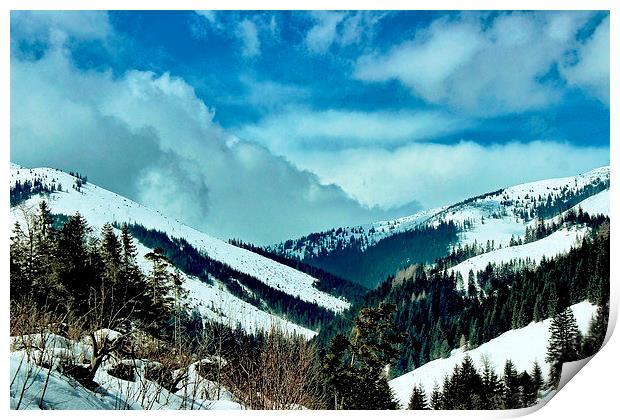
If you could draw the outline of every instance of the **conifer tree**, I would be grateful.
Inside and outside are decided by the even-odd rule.
[[[102,227],[101,240],[101,255],[105,268],[105,279],[108,287],[116,286],[119,280],[121,269],[122,248],[119,239],[114,232],[112,226],[107,223]]]
[[[157,329],[162,327],[164,323],[172,314],[174,301],[170,294],[172,286],[170,276],[168,271],[170,263],[168,259],[163,253],[162,248],[157,248],[152,252],[146,254],[145,258],[151,262],[153,266],[150,276],[147,277],[147,290],[145,294],[147,298],[146,304],[151,306],[144,307],[147,313],[147,319],[151,320],[153,328]]]
[[[98,287],[98,280],[91,275],[89,266],[88,239],[87,235],[91,232],[91,228],[87,224],[85,219],[78,213],[69,217],[68,221],[62,228],[58,234],[58,250],[52,274],[54,283],[64,285],[69,295],[68,303],[74,307],[79,312],[88,310],[83,303],[88,302],[89,295],[92,289]]]
[[[398,409],[398,404],[388,383],[385,368],[396,356],[401,338],[395,331],[394,323],[392,319],[395,306],[390,304],[382,304],[376,308],[363,308],[357,317],[351,339],[347,340],[340,337],[332,344],[332,348],[326,358],[325,372],[328,381],[333,387],[335,406],[342,409]],[[342,375],[342,379],[334,377],[338,374]]]
[[[582,350],[582,357],[590,357],[600,350],[603,344],[607,332],[609,313],[609,304],[608,302],[598,307],[596,312],[590,323],[589,330],[583,341]]]
[[[479,408],[487,410],[496,409],[501,409],[503,405],[502,396],[502,384],[492,365],[488,355],[483,355],[481,360],[482,362],[481,389],[481,403]]]
[[[504,371],[503,379],[504,391],[504,405],[506,409],[511,409],[518,408],[520,400],[519,385],[519,376],[511,360],[507,359],[505,364]]]
[[[520,388],[520,394],[521,398],[520,403],[520,407],[529,407],[535,404],[537,400],[537,390],[532,377],[525,371],[523,371],[519,378]]]
[[[55,246],[56,232],[53,226],[53,218],[49,207],[46,201],[40,201],[38,211],[34,218],[34,234],[32,239],[34,251],[36,255],[36,266],[37,264],[36,276],[33,280],[35,287],[39,288],[42,294],[50,294],[54,293],[54,285],[50,284],[50,275],[52,271],[53,265]]]
[[[456,409],[474,409],[479,408],[482,391],[482,380],[476,369],[472,358],[467,354],[466,354],[456,374],[453,379],[456,383],[454,399],[456,400]]]
[[[536,396],[538,396],[539,392],[543,389],[544,383],[544,381],[541,367],[537,361],[535,361],[532,370],[532,381],[534,388],[536,392]]]
[[[430,408],[434,410],[441,410],[442,408],[442,396],[438,383],[435,383],[431,395],[430,404]]]
[[[554,389],[559,383],[561,372],[561,367],[564,362],[578,360],[580,347],[579,344],[579,332],[575,317],[569,306],[565,310],[559,313],[553,318],[550,329],[551,335],[547,351],[546,361],[551,365],[550,380],[550,384]]]
[[[427,400],[426,394],[421,386],[414,386],[412,394],[410,398],[409,403],[407,408],[410,410],[428,410],[429,408]]]

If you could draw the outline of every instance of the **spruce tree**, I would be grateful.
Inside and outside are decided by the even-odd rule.
[[[409,403],[407,408],[410,410],[428,410],[429,408],[427,400],[426,394],[421,386],[414,386],[412,394],[410,398]]]
[[[536,392],[536,396],[538,396],[539,392],[543,389],[544,383],[544,381],[541,367],[540,366],[537,361],[535,361],[532,370],[532,381],[534,388]]]
[[[58,250],[52,274],[53,281],[57,284],[63,284],[67,291],[68,295],[67,303],[80,313],[88,311],[87,303],[92,289],[98,287],[99,281],[90,274],[88,246],[88,235],[91,231],[84,218],[78,212],[69,218],[58,234]]]
[[[521,398],[520,403],[520,407],[528,407],[532,406],[536,404],[537,398],[537,390],[532,377],[525,371],[523,371],[519,378],[520,388],[520,394]]]
[[[502,390],[503,392],[502,384],[491,363],[490,359],[484,354],[482,358],[481,393],[481,404],[479,408],[487,410],[504,408],[502,399],[503,397]]]
[[[511,360],[507,359],[505,364],[504,371],[503,379],[504,391],[504,405],[506,409],[511,409],[518,408],[520,400],[519,380],[519,376]]]
[[[554,389],[559,383],[561,372],[562,363],[576,360],[580,357],[579,352],[580,348],[579,343],[579,332],[575,317],[569,306],[565,310],[559,313],[553,318],[550,329],[551,335],[547,351],[546,361],[551,364],[550,384]]]
[[[472,358],[467,354],[466,354],[456,374],[453,378],[453,381],[456,381],[455,393],[454,397],[456,402],[456,409],[475,409],[480,408],[482,389],[482,379],[477,371]]]
[[[15,222],[10,239],[10,298],[12,302],[19,300],[25,296],[28,292],[32,290],[32,282],[27,270],[27,238],[19,223]]]
[[[355,322],[355,326],[350,341],[343,336],[337,336],[332,343],[332,347],[325,360],[324,367],[324,372],[331,387],[334,395],[334,407],[341,409],[398,409],[398,403],[388,383],[385,368],[397,355],[399,344],[402,340],[401,336],[395,332],[395,327],[392,317],[396,306],[389,304],[382,304],[377,308],[362,308]]]
[[[431,394],[430,403],[430,408],[434,410],[441,410],[442,408],[442,394],[439,387],[438,383],[435,383]]]
[[[33,280],[34,286],[39,289],[39,293],[51,297],[50,295],[57,293],[59,288],[57,284],[52,284],[50,279],[53,266],[56,236],[56,232],[53,226],[53,218],[49,207],[46,201],[40,201],[38,211],[34,218],[34,234],[32,239],[34,251],[36,255],[36,266],[37,264],[36,276]]]
[[[599,306],[593,318],[590,323],[589,330],[583,341],[582,350],[582,357],[590,357],[600,350],[603,344],[607,332],[609,313],[609,304],[608,302],[603,305]]]

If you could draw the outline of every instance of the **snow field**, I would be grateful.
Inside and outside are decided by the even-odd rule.
[[[466,353],[470,355],[479,370],[481,369],[481,356],[488,357],[497,374],[501,376],[506,360],[510,359],[519,373],[526,369],[530,373],[535,360],[540,366],[544,376],[548,376],[550,367],[548,363],[544,361],[549,341],[551,318],[537,323],[532,322],[528,326],[506,332],[473,350],[455,349],[448,358],[434,360],[399,377],[393,379],[389,383],[402,407],[407,407],[414,385],[421,385],[429,398],[436,382],[441,388],[445,376],[452,373],[455,366],[460,364]],[[579,329],[583,335],[587,333],[591,319],[595,313],[597,307],[586,301],[571,306],[574,313]]]

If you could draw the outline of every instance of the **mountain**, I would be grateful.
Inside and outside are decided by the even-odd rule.
[[[11,163],[10,172],[11,200],[13,204],[11,211],[12,223],[25,220],[23,212],[36,207],[41,200],[47,201],[53,213],[60,215],[71,215],[79,212],[97,233],[105,223],[136,224],[147,230],[158,232],[159,239],[183,238],[192,247],[211,261],[219,262],[233,278],[226,285],[223,278],[208,278],[211,284],[191,275],[183,274],[190,301],[199,307],[202,313],[209,318],[223,321],[234,326],[239,323],[249,331],[264,329],[276,324],[309,337],[316,333],[309,328],[299,325],[284,311],[274,311],[265,300],[268,295],[277,295],[279,299],[291,300],[296,307],[307,308],[324,316],[342,311],[350,306],[349,302],[341,296],[335,296],[318,289],[320,280],[281,263],[207,235],[157,211],[93,184],[80,174],[70,174],[50,168],[25,168]],[[139,245],[139,260],[145,272],[150,269],[150,264],[143,257],[153,249]],[[258,291],[248,288],[247,283],[261,289],[263,295],[257,296]],[[249,295],[254,298],[251,303],[243,298]],[[233,289],[247,292],[234,294]],[[245,279],[247,284],[240,283]]]
[[[10,181],[11,219],[16,225],[11,242],[11,310],[20,314],[11,322],[11,403],[13,407],[122,408],[267,408],[290,386],[298,397],[280,407],[330,407],[340,401],[342,407],[392,407],[405,404],[415,384],[426,392],[457,366],[486,354],[496,370],[510,358],[520,375],[537,359],[544,380],[552,378],[545,359],[551,325],[571,306],[577,318],[570,356],[552,360],[553,365],[593,354],[600,342],[609,298],[609,168],[601,168],[579,176],[518,185],[401,219],[314,234],[264,250],[238,240],[228,243],[198,231],[156,211],[92,184],[86,176],[45,168],[28,169],[12,164]],[[70,323],[36,320],[35,325],[23,324],[50,300],[60,302],[60,317],[69,312]],[[95,319],[87,331],[78,321],[98,307],[109,308],[110,318]],[[117,242],[120,229],[128,243],[136,241],[137,258],[123,264],[120,254],[133,247]],[[448,401],[460,403],[461,393],[449,385],[441,391]],[[114,316],[117,302],[137,308],[119,319]],[[534,404],[531,395],[515,389],[521,407]],[[371,291],[354,285],[341,276],[371,286]],[[131,277],[137,265],[148,276]],[[288,387],[272,381],[275,376],[290,381]],[[267,382],[274,397],[263,398]],[[51,207],[51,218],[44,212],[43,200]],[[129,287],[140,285],[138,293],[128,294]],[[585,325],[596,310],[597,322]],[[45,400],[34,395],[50,390]],[[36,220],[27,216],[36,212],[42,216]],[[398,401],[390,398],[390,385]],[[480,409],[474,400],[464,402]],[[389,383],[387,374],[397,376]]]
[[[512,239],[525,235],[527,227],[534,227],[538,219],[550,220],[580,203],[590,214],[608,214],[609,188],[609,167],[601,167],[577,176],[544,180],[516,185],[467,199],[455,204],[425,211],[401,218],[352,227],[338,227],[328,231],[313,233],[297,239],[293,239],[267,247],[271,252],[295,258],[371,288],[375,287],[388,276],[409,265],[421,262],[430,263],[443,256],[453,247],[467,245],[492,249],[510,245]]]
[[[496,350],[490,343],[502,337],[512,337],[513,358],[518,358],[520,349],[529,345],[527,334],[540,338],[540,326],[515,335],[514,331],[538,324],[568,305],[579,305],[575,308],[591,308],[579,319],[582,327],[597,306],[604,305],[608,288],[609,222],[609,168],[601,168],[576,177],[544,181],[513,187],[443,209],[423,223],[440,223],[449,220],[473,220],[475,215],[477,222],[459,232],[459,241],[455,248],[433,264],[414,264],[387,277],[358,304],[323,329],[316,340],[326,346],[339,334],[346,334],[354,328],[353,320],[362,308],[391,304],[395,306],[396,331],[405,338],[391,367],[392,373],[399,376],[416,369],[417,375],[432,367],[442,366],[439,383],[450,369],[462,359],[445,361],[465,344],[479,352]],[[532,363],[534,357],[542,364],[545,357],[546,338],[541,338],[527,354]],[[492,237],[493,232],[508,239],[508,243],[476,245],[479,238]],[[513,215],[494,219],[492,208],[512,208]],[[413,386],[413,381],[404,381],[408,384],[402,388],[401,403],[410,397]],[[506,354],[499,351],[493,355],[496,368],[502,369]],[[541,195],[541,200],[523,202],[524,196]],[[382,242],[385,238],[363,250],[364,255]],[[431,381],[423,384],[429,394],[433,386]],[[542,205],[542,190],[550,192]],[[527,212],[527,217],[515,216]],[[513,204],[506,203],[510,198]]]

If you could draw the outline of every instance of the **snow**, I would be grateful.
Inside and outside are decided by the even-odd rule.
[[[93,348],[88,345],[51,334],[47,335],[35,334],[29,336],[11,337],[12,349],[10,356],[10,404],[12,409],[200,409],[244,409],[242,405],[234,401],[233,395],[224,387],[201,377],[198,372],[196,362],[188,366],[185,379],[181,380],[179,391],[171,393],[160,385],[145,378],[145,368],[154,362],[139,360],[118,360],[112,357],[103,362],[95,376],[95,381],[99,386],[92,391],[59,371],[60,361],[80,364],[84,357],[84,350],[90,354]],[[135,381],[122,380],[109,374],[108,370],[119,363],[134,366]],[[113,336],[119,333],[108,331],[98,331],[97,335],[109,333]],[[46,357],[40,358],[41,351],[45,353]],[[52,369],[42,367],[51,365]],[[177,371],[172,374],[181,374]]]
[[[550,335],[549,329],[551,324],[551,318],[537,323],[532,322],[528,326],[506,332],[475,349],[466,351],[462,348],[454,350],[448,358],[434,360],[414,370],[392,380],[389,383],[402,407],[407,407],[414,385],[421,385],[429,396],[436,382],[441,387],[445,376],[452,373],[455,366],[461,363],[465,354],[469,354],[480,370],[481,366],[481,358],[484,354],[488,358],[498,374],[502,373],[506,359],[510,359],[519,372],[526,370],[530,372],[535,361],[540,365],[543,375],[548,376],[550,367],[545,358]],[[595,306],[586,301],[571,306],[581,333],[586,334],[591,320],[596,310]]]
[[[532,207],[534,198],[545,197],[550,193],[557,194],[565,187],[575,190],[599,180],[609,180],[610,175],[608,166],[594,169],[586,173],[570,177],[548,179],[511,186],[496,194],[490,194],[465,203],[426,210],[415,214],[392,220],[386,220],[364,225],[340,228],[342,233],[338,235],[330,231],[321,233],[314,244],[306,240],[298,250],[284,249],[282,244],[273,245],[270,249],[292,256],[303,258],[306,251],[316,254],[321,247],[329,250],[334,249],[339,240],[348,240],[351,235],[358,239],[363,236],[369,246],[396,233],[407,231],[428,224],[436,226],[440,221],[462,223],[466,220],[473,224],[473,228],[460,234],[459,240],[460,244],[472,244],[476,242],[484,247],[488,241],[494,241],[496,247],[509,245],[511,237],[523,236],[529,223],[513,213],[517,210],[528,210]],[[605,191],[585,200],[581,204],[585,211],[596,213],[600,212],[608,214],[609,191]],[[507,200],[513,204],[506,204]]]
[[[609,194],[611,190],[607,189],[582,201],[579,205],[575,206],[578,210],[579,206],[584,212],[586,212],[591,215],[597,215],[601,214],[607,216],[611,215],[609,212],[610,198]]]
[[[218,280],[212,277],[213,284],[207,284],[194,276],[180,272],[183,282],[183,288],[188,291],[188,298],[186,303],[191,307],[196,307],[204,318],[216,321],[235,329],[238,323],[245,331],[250,333],[262,330],[267,331],[274,328],[290,333],[300,335],[309,339],[318,334],[314,331],[264,311],[230,293],[225,286]],[[146,273],[150,272],[152,265],[144,256],[152,250],[136,241],[137,259],[138,266]]]
[[[537,264],[543,256],[550,258],[569,251],[580,239],[584,237],[588,229],[584,227],[573,226],[573,227],[559,230],[546,237],[536,241],[520,245],[494,250],[468,259],[449,269],[456,273],[460,273],[465,283],[468,278],[470,270],[473,270],[474,274],[486,268],[489,263],[493,263],[497,265],[515,260],[529,260],[533,264]]]
[[[53,212],[71,215],[79,212],[95,230],[99,230],[105,223],[118,222],[139,223],[147,228],[160,230],[172,237],[184,238],[195,247],[214,259],[225,263],[234,269],[252,276],[272,287],[290,295],[337,312],[347,309],[351,305],[343,298],[333,296],[317,289],[313,285],[316,279],[306,274],[247,250],[233,246],[221,240],[205,234],[161,213],[114,193],[94,185],[90,181],[78,191],[72,188],[76,178],[64,172],[49,168],[24,169],[11,164],[11,185],[17,180],[33,179],[39,177],[48,183],[61,183],[64,191],[51,193],[47,198],[35,196],[26,201],[26,207],[35,207],[42,199],[47,199]],[[21,217],[19,208],[11,208],[13,223]]]

